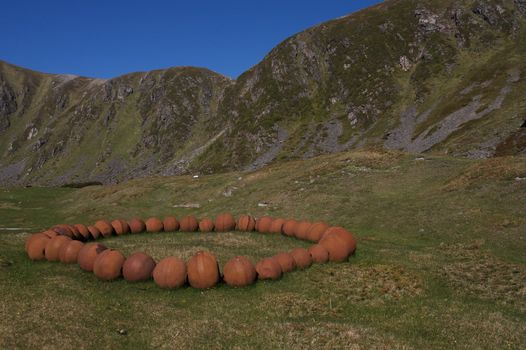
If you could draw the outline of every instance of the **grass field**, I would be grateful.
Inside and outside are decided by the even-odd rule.
[[[0,189],[0,349],[63,348],[209,348],[358,349],[362,348],[411,349],[518,349],[526,347],[526,179],[526,157],[509,157],[478,161],[428,155],[422,160],[405,154],[362,151],[277,164],[255,172],[212,175],[139,179],[113,186],[96,186],[79,189],[44,188]],[[60,222],[88,224],[99,218],[122,218],[192,214],[210,218],[227,209],[237,215],[245,213],[327,221],[345,227],[355,233],[359,243],[356,255],[345,263],[331,263],[289,273],[277,282],[261,282],[241,290],[222,285],[207,291],[186,288],[170,291],[158,289],[153,282],[131,284],[123,281],[102,282],[74,265],[28,261],[22,246],[27,235]],[[187,258],[199,248],[216,252],[222,266],[233,255],[244,254],[254,259],[307,244],[287,237],[231,232],[202,234],[174,233],[144,234],[101,240],[127,254],[142,249],[157,259],[171,254]],[[199,208],[173,207],[190,203],[199,204]]]

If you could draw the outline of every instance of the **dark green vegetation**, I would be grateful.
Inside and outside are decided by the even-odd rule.
[[[2,189],[0,193],[0,222],[2,227],[28,227],[21,231],[0,232],[0,348],[249,348],[305,349],[309,348],[520,349],[526,346],[526,192],[526,162],[523,157],[505,157],[479,161],[441,156],[426,156],[424,160],[394,152],[355,152],[331,155],[273,165],[252,173],[236,172],[191,178],[190,176],[138,179],[112,186],[93,186],[80,189],[54,188]],[[357,234],[358,252],[348,263],[321,265],[287,274],[281,281],[257,284],[245,289],[235,289],[222,285],[206,292],[188,288],[172,291],[160,290],[152,283],[102,282],[77,267],[45,262],[29,262],[23,251],[23,243],[28,234],[59,222],[88,223],[102,217],[109,218],[174,214],[180,218],[188,213],[212,217],[226,209],[238,214],[244,213],[325,220],[335,225],[343,225]],[[173,254],[188,257],[191,251],[206,248],[216,252],[222,264],[230,257],[240,253],[255,258],[304,244],[293,239],[249,233],[202,234],[162,233],[113,238],[101,241],[126,253],[142,249],[158,258]],[[188,203],[200,204],[199,208],[173,208]],[[257,206],[266,201],[269,207]]]
[[[526,4],[524,0],[389,0],[377,6],[313,27],[286,40],[271,51],[263,60],[234,81],[208,70],[188,67],[129,74],[106,81],[81,77],[42,74],[0,62],[0,184],[59,184],[95,181],[110,183],[154,174],[169,175],[193,172],[209,173],[231,169],[257,168],[275,160],[302,158],[364,147],[381,147],[417,152],[430,151],[477,158],[505,155],[524,154],[526,146],[526,128],[519,128],[526,118],[526,104],[523,93],[526,89]]]

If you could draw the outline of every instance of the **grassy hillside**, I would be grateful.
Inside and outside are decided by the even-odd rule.
[[[138,179],[112,186],[96,186],[79,189],[40,188],[2,188],[0,194],[0,348],[153,348],[311,348],[518,349],[526,347],[526,218],[526,160],[522,157],[505,157],[486,160],[473,160],[443,156],[427,156],[420,158],[395,152],[362,152],[331,154],[303,161],[281,162],[254,172],[233,172],[193,178],[189,176]],[[44,262],[29,262],[23,251],[23,242],[27,235],[58,222],[89,223],[101,217],[109,218],[174,214],[180,218],[188,213],[211,217],[224,210],[241,213],[325,220],[353,231],[359,240],[357,254],[346,263],[321,265],[288,274],[276,282],[259,283],[246,289],[235,289],[222,285],[206,292],[187,288],[172,291],[160,290],[151,282],[131,284],[121,280],[105,283],[73,266]],[[214,251],[222,264],[232,255],[245,254],[254,259],[305,244],[286,237],[234,232],[230,233],[193,234],[173,233],[145,234],[106,239],[103,243],[127,253],[141,249],[158,259],[172,253],[187,258],[192,251],[205,248]],[[200,208],[188,209],[172,206],[189,203],[199,204]],[[6,228],[28,228],[7,232]],[[257,206],[265,201],[268,207]]]

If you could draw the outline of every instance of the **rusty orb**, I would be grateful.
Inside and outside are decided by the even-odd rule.
[[[237,256],[228,261],[223,268],[224,280],[229,286],[236,287],[242,287],[247,286],[253,283],[256,279],[257,274],[255,268],[253,264],[247,257],[243,256]]]
[[[191,257],[187,264],[188,282],[193,287],[202,289],[214,287],[218,283],[220,275],[217,261],[214,255],[209,252],[203,251],[199,251]]]
[[[269,216],[263,216],[256,221],[256,230],[261,233],[268,233],[270,229],[271,223],[272,225],[273,218]]]
[[[45,251],[45,256],[48,261],[58,261],[59,259],[59,252],[62,246],[63,245],[71,241],[71,238],[67,236],[58,235],[58,236],[51,238],[51,239],[46,246]]]
[[[172,256],[163,259],[156,265],[153,271],[152,275],[155,282],[160,288],[177,288],[181,287],[186,283],[187,277],[187,268],[185,263],[182,259]]]
[[[230,231],[234,229],[236,224],[235,219],[231,213],[222,213],[216,217],[214,225],[215,229],[215,231],[219,232],[223,232]]]
[[[210,232],[214,230],[214,223],[208,218],[204,218],[199,221],[199,231],[202,232]]]
[[[114,230],[110,222],[106,220],[100,220],[96,222],[94,226],[98,229],[103,237],[107,237],[111,236],[114,232]]]
[[[86,243],[81,249],[78,254],[77,261],[81,269],[89,272],[93,271],[93,266],[96,256],[108,248],[100,243]]]
[[[73,239],[82,240],[83,238],[83,237],[80,233],[76,226],[72,225],[65,225],[68,226],[73,233]]]
[[[124,279],[129,282],[135,282],[149,280],[151,277],[156,264],[154,260],[149,256],[142,252],[136,252],[129,256],[125,261],[123,265],[122,272]]]
[[[252,216],[248,215],[244,215],[239,217],[237,224],[237,229],[241,231],[247,232],[251,232],[253,231],[255,227],[256,221]]]
[[[126,221],[118,219],[111,221],[111,226],[112,226],[116,235],[121,235],[126,234],[130,232],[130,229],[128,224]]]
[[[284,252],[283,252],[276,254],[274,257],[280,266],[283,273],[289,272],[295,270],[296,266],[294,259],[291,254]]]
[[[352,233],[351,233],[344,228],[342,227],[329,227],[323,234],[322,239],[325,235],[330,234],[334,234],[338,235],[341,239],[345,241],[349,251],[349,254],[353,255],[356,249],[356,241]]]
[[[51,239],[43,234],[34,234],[28,239],[26,252],[28,256],[31,260],[41,260],[45,259],[45,250],[47,245]]]
[[[146,226],[146,231],[150,233],[155,233],[163,231],[163,223],[159,218],[155,217],[150,217],[152,218],[147,219],[145,224]]]
[[[70,225],[61,224],[57,224],[59,225],[55,225],[49,229],[53,231],[54,231],[60,235],[67,236],[71,238],[74,238],[75,236],[73,230],[68,226]]]
[[[130,228],[130,232],[133,233],[141,233],[145,231],[146,230],[146,226],[144,222],[144,221],[139,218],[133,218],[127,222]]]
[[[319,243],[321,245],[328,251],[329,255],[329,260],[331,261],[340,262],[345,261],[348,257],[350,253],[349,247],[345,240],[335,233],[330,233],[323,236]]]
[[[307,238],[307,232],[311,226],[312,224],[311,222],[307,221],[302,221],[298,223],[294,232],[294,236],[299,239],[306,240]]]
[[[54,237],[58,235],[55,231],[45,231],[43,232],[32,234],[26,238],[25,243],[25,249],[26,253],[28,252],[28,248],[30,244],[32,241],[37,239],[38,238],[47,238],[49,239]]]
[[[312,257],[312,259],[314,263],[324,263],[328,261],[329,259],[329,252],[323,246],[319,244],[316,244],[311,246],[308,250]]]
[[[318,242],[322,237],[322,236],[329,226],[329,225],[324,222],[319,221],[321,222],[316,222],[311,225],[308,229],[306,233],[306,239],[312,242]]]
[[[93,271],[96,277],[102,280],[107,281],[113,280],[121,276],[122,272],[122,268],[124,263],[126,259],[123,254],[116,250],[111,249],[107,249],[96,256],[93,266]]]
[[[85,244],[81,242],[76,240],[72,240],[62,245],[59,252],[59,258],[62,263],[66,263],[69,264],[73,263],[77,263],[78,254],[84,245]]]
[[[191,215],[183,218],[180,223],[180,230],[184,232],[195,232],[198,228],[199,227],[197,219],[193,216]]]
[[[293,219],[288,219],[290,220],[286,220],[282,228],[282,231],[284,235],[293,237],[298,223],[297,221]]]
[[[86,241],[90,239],[91,237],[90,233],[88,229],[85,225],[81,224],[77,224],[73,225],[77,230],[82,238],[81,240]]]
[[[164,217],[163,223],[164,231],[167,232],[174,232],[179,230],[180,225],[178,220],[173,216],[169,216],[165,218]]]
[[[98,239],[101,235],[101,233],[99,229],[94,226],[89,225],[87,228],[92,239],[94,240]]]
[[[275,258],[266,258],[259,261],[256,265],[256,270],[258,275],[258,279],[263,280],[267,279],[274,280],[279,279],[282,275],[282,270],[280,265]]]
[[[310,254],[306,249],[302,248],[295,248],[297,249],[293,249],[290,253],[294,259],[295,263],[298,268],[303,269],[310,267],[312,264],[312,258]]]
[[[285,223],[285,220],[281,218],[276,218],[278,219],[274,219],[271,224],[269,230],[269,232],[278,234],[282,234],[283,233],[282,229]]]

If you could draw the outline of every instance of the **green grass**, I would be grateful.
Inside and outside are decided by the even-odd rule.
[[[113,186],[97,186],[80,189],[35,188],[21,189],[3,189],[0,193],[0,227],[26,227],[30,230],[0,232],[0,348],[290,348],[392,348],[439,349],[446,348],[521,349],[526,345],[526,280],[525,231],[526,183],[514,179],[526,176],[526,158],[514,157],[478,161],[426,155],[426,161],[416,161],[413,156],[394,153],[354,152],[277,164],[253,173],[238,172],[206,176],[139,179]],[[29,261],[23,250],[23,242],[30,232],[38,231],[59,222],[88,223],[100,218],[164,215],[213,217],[226,209],[238,215],[244,213],[325,220],[335,225],[344,225],[358,237],[358,252],[348,263],[316,265],[304,271],[296,271],[275,282],[259,282],[245,289],[234,289],[223,284],[206,291],[185,288],[170,291],[158,289],[153,282],[132,284],[122,281],[102,282],[74,265]],[[158,259],[172,254],[187,259],[195,250],[206,249],[216,253],[221,266],[234,255],[247,255],[254,261],[277,252],[308,244],[287,237],[238,232],[202,234],[177,232],[114,237],[100,241],[125,253],[142,250]],[[197,209],[172,208],[175,204],[200,203]],[[222,192],[232,188],[232,196],[226,197]],[[257,206],[264,201],[271,203],[267,208]]]

